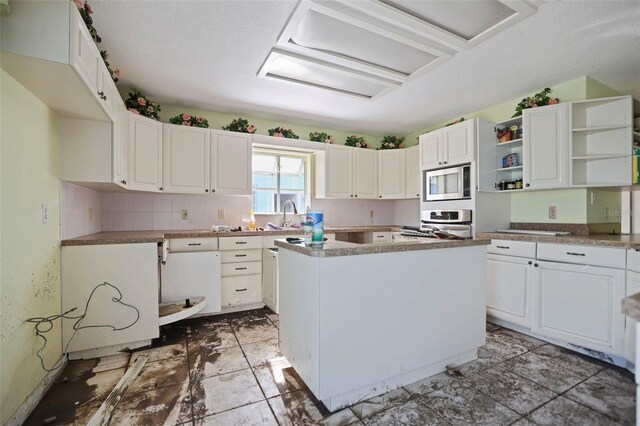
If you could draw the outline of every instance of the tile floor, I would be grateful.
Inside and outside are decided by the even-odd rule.
[[[132,353],[128,361],[132,363],[139,354],[148,354],[150,358],[143,370],[118,406],[111,420],[111,425],[172,425],[176,424],[215,425],[461,425],[602,425],[635,424],[635,387],[632,374],[627,371],[492,324],[487,324],[487,343],[479,351],[479,359],[459,367],[462,375],[453,377],[445,373],[411,384],[331,414],[312,395],[278,350],[278,316],[266,309],[203,319],[195,319],[164,327],[151,348]],[[127,360],[124,356],[125,365],[99,372],[106,362],[95,360],[71,362],[28,420],[26,425],[42,425],[46,419],[56,418],[51,424],[86,424],[125,371]]]

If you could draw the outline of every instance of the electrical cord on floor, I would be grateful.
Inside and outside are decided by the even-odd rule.
[[[37,350],[36,355],[39,359],[43,370],[50,372],[58,369],[63,365],[68,356],[68,349],[70,344],[78,332],[83,329],[96,328],[110,328],[114,331],[121,331],[133,327],[138,321],[140,317],[140,311],[134,306],[126,303],[122,301],[123,296],[118,287],[107,282],[95,286],[85,304],[84,313],[76,316],[68,315],[73,311],[77,310],[77,306],[61,314],[52,315],[47,317],[35,317],[27,319],[26,322],[35,323],[36,336],[42,339],[42,346]],[[118,293],[118,297],[112,297],[110,301],[133,309],[136,313],[136,318],[133,322],[121,328],[111,324],[82,325],[82,321],[86,318],[89,305],[96,291],[100,288],[105,286],[112,288]],[[63,357],[56,362],[52,367],[47,368],[42,353],[48,342],[45,334],[54,328],[54,321],[58,319],[63,319],[76,320],[72,327],[74,331],[64,348],[63,353]]]

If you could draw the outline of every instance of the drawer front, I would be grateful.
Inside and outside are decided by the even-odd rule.
[[[234,276],[227,277],[223,277],[221,282],[222,290],[221,298],[223,307],[243,305],[258,303],[262,302],[262,274],[258,275]]]
[[[256,262],[249,262],[227,263],[221,265],[221,274],[223,277],[228,276],[246,275],[255,274],[262,274],[262,264],[261,260]]]
[[[387,242],[391,242],[391,233],[389,232],[373,232],[372,235],[372,239],[373,243]]]
[[[221,237],[219,241],[219,250],[237,250],[254,249],[258,249],[262,248],[262,237]]]
[[[263,243],[263,247],[265,248],[269,248],[276,247],[274,243],[274,241],[278,239],[295,238],[299,238],[303,239],[304,235],[302,234],[296,235],[280,234],[282,235],[268,236],[264,236],[262,237]]]
[[[624,269],[626,261],[626,249],[608,248],[580,245],[551,244],[545,243],[539,243],[537,251],[537,258],[541,260],[546,260],[558,262],[592,265]]]
[[[631,271],[640,272],[640,250],[634,249],[628,249],[627,252],[627,269]]]
[[[536,258],[536,243],[534,242],[521,241],[505,240],[501,240],[493,239],[487,249],[487,253],[523,257]]]
[[[221,263],[225,264],[225,263],[248,262],[261,261],[262,257],[262,249],[254,249],[250,250],[241,250],[221,251]]]
[[[214,251],[218,250],[218,238],[212,237],[208,237],[204,238],[189,238],[169,239],[169,251],[173,253],[195,251]]]

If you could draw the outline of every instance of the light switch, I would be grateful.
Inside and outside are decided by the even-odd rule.
[[[217,216],[218,220],[223,220],[225,215],[225,213],[224,209],[218,209],[218,214]]]
[[[548,213],[549,220],[550,219],[557,219],[557,206],[549,206]]]

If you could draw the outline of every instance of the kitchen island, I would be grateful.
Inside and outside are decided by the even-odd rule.
[[[341,242],[330,242],[320,246],[308,246],[278,240],[274,243],[279,247],[280,311],[280,350],[316,397],[332,412],[344,407],[441,372],[446,366],[462,364],[477,359],[477,349],[485,343],[486,247],[491,241],[482,239],[452,241],[427,239],[423,241],[385,244],[356,244]]]

